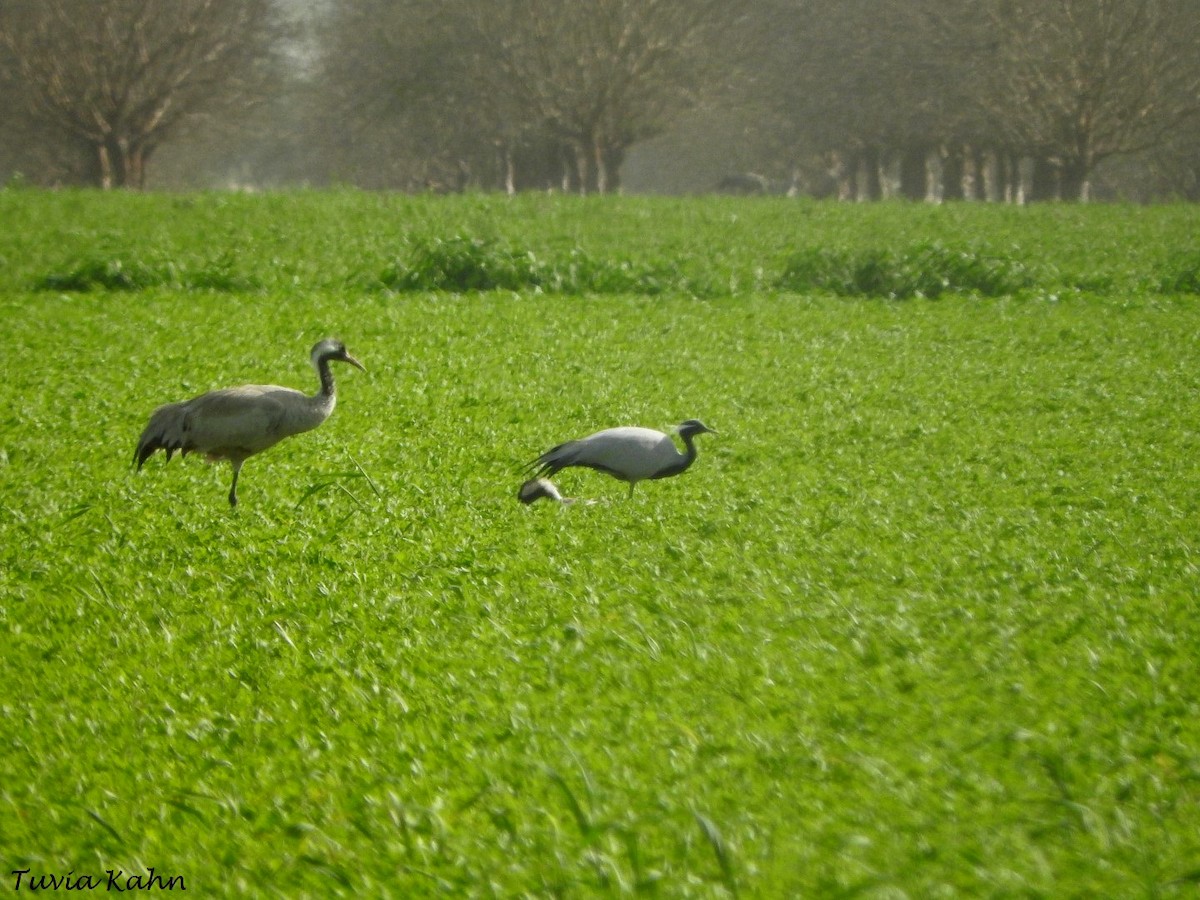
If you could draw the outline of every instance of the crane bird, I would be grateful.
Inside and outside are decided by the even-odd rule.
[[[168,462],[177,449],[184,458],[191,452],[203,453],[212,462],[228,460],[234,474],[228,497],[231,506],[237,506],[237,484],[240,471],[246,459],[271,447],[283,439],[318,427],[333,411],[336,401],[335,383],[330,366],[331,361],[345,362],[365,372],[365,367],[349,354],[343,342],[327,337],[311,349],[310,360],[319,377],[321,389],[311,396],[294,389],[272,385],[248,385],[211,391],[189,400],[160,406],[152,414],[138,442],[134,458],[139,472],[147,459],[158,450],[164,449]]]
[[[583,438],[559,444],[544,453],[525,468],[533,477],[523,485],[518,496],[523,502],[531,503],[542,497],[562,499],[547,479],[567,467],[585,467],[606,473],[629,484],[630,497],[639,481],[663,478],[682,474],[698,456],[693,438],[700,433],[717,433],[696,419],[687,419],[675,429],[684,442],[686,452],[680,453],[670,436],[656,430],[639,427],[621,427],[603,430]],[[551,490],[547,490],[543,485],[550,485]]]

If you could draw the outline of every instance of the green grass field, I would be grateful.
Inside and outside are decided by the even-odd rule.
[[[1200,253],[1196,207],[843,206],[778,200],[503,197],[417,198],[359,193],[155,196],[0,191],[0,300],[6,328],[0,416],[0,875],[11,890],[17,877],[180,876],[197,896],[796,897],[1185,897],[1200,885]],[[339,408],[323,426],[247,462],[231,512],[228,467],[156,456],[136,475],[129,460],[151,409],[220,386],[262,381],[316,390],[307,349],[326,334],[341,337],[369,372],[338,368]],[[564,471],[555,482],[593,505],[518,504],[519,467],[552,444],[618,423],[666,428],[693,415],[716,429],[685,476],[627,488],[595,472]]]

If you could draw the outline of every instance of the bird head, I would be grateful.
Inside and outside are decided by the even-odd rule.
[[[680,424],[675,431],[682,437],[687,437],[703,433],[717,433],[715,430],[708,427],[698,419],[688,419]]]
[[[322,360],[331,361],[335,360],[348,363],[365,372],[365,368],[361,363],[351,356],[342,342],[332,338],[326,338],[315,345],[312,349],[310,357],[314,368],[318,368]]]
[[[553,483],[544,478],[535,478],[527,481],[521,486],[518,492],[518,498],[522,503],[529,504],[543,498],[566,504],[574,503],[574,498],[564,498]]]

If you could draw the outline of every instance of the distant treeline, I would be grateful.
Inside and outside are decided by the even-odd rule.
[[[920,0],[886,4],[873,0],[348,0],[181,0],[167,5],[128,0],[15,0],[0,7],[0,176],[42,185],[259,187],[338,184],[413,191],[522,190],[605,193],[622,189],[622,168],[632,149],[655,138],[657,167],[696,170],[691,189],[835,196],[845,199],[975,199],[1001,202],[1102,197],[1200,199],[1200,22],[1194,0]]]

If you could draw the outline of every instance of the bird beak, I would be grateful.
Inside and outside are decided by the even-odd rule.
[[[346,351],[341,357],[342,361],[350,364],[362,371],[366,372],[365,367],[357,360]]]

